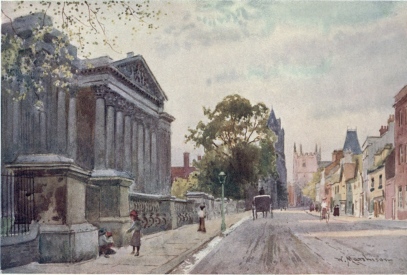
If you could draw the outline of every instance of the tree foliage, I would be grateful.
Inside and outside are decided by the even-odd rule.
[[[105,1],[101,2],[95,1],[12,1],[2,4],[2,20],[8,26],[2,32],[2,48],[1,52],[2,58],[2,93],[6,92],[11,93],[14,100],[23,100],[29,91],[34,93],[38,100],[36,104],[41,108],[40,94],[45,90],[45,83],[51,83],[56,88],[65,89],[74,84],[74,76],[77,70],[73,64],[77,51],[86,59],[92,54],[86,46],[91,44],[98,45],[99,43],[109,47],[114,51],[119,52],[116,33],[108,33],[106,26],[114,24],[128,25],[129,30],[125,35],[134,35],[140,27],[154,28],[153,22],[160,17],[161,11],[155,11],[151,9],[149,1],[145,1]],[[28,22],[14,15],[28,10],[29,15],[24,15],[26,20],[30,16]],[[71,44],[76,45],[75,49]]]
[[[203,146],[205,154],[200,162],[196,164],[200,172],[198,177],[199,183],[199,187],[201,191],[208,191],[216,195],[220,194],[221,186],[219,182],[218,175],[223,170],[227,175],[227,179],[225,185],[225,195],[237,199],[244,198],[244,193],[246,188],[251,185],[256,185],[260,177],[270,175],[273,171],[273,158],[275,158],[273,140],[274,136],[271,130],[267,129],[267,122],[269,110],[263,103],[252,105],[250,101],[237,95],[229,95],[216,105],[214,110],[204,107],[204,114],[208,120],[207,123],[200,121],[194,130],[189,127],[189,135],[186,135],[186,142],[193,142],[196,147]]]
[[[185,199],[187,191],[192,191],[196,190],[198,183],[197,173],[191,173],[188,178],[189,179],[177,178],[172,184],[171,191],[171,195],[176,197],[179,198]]]
[[[313,175],[312,179],[305,185],[302,191],[304,195],[308,197],[312,200],[315,201],[316,199],[316,185],[320,182],[322,174],[321,174],[323,170],[322,168],[319,168]]]
[[[39,94],[45,90],[47,80],[51,80],[55,87],[64,89],[73,84],[73,79],[75,71],[71,63],[76,58],[69,50],[69,41],[63,36],[56,32],[49,26],[37,26],[33,27],[30,36],[23,38],[14,33],[6,33],[2,34],[2,47],[1,51],[2,57],[2,64],[1,68],[2,78],[2,91],[11,94],[14,100],[19,100],[24,99],[29,90],[36,94],[38,107],[42,104],[39,100]]]
[[[66,35],[71,42],[78,46],[80,53],[85,57],[89,57],[92,53],[86,50],[86,46],[90,44],[102,44],[108,46],[114,51],[118,51],[117,34],[107,32],[107,25],[117,25],[122,24],[128,26],[128,31],[125,35],[133,35],[141,28],[145,28],[152,29],[156,28],[155,21],[159,19],[162,14],[161,10],[153,10],[149,0],[133,1],[110,1],[17,1],[7,2],[7,5],[13,5],[13,12],[18,12],[28,10],[30,14],[42,14],[44,18],[48,15],[53,17],[54,21],[54,27]],[[13,14],[8,14],[2,9],[3,16],[7,18],[11,21]]]

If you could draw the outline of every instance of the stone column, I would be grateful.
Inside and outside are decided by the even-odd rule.
[[[112,93],[107,93],[105,98],[107,106],[106,130],[106,168],[113,169],[115,168],[115,139],[114,141],[115,135],[115,110],[114,105],[116,100],[116,96]]]
[[[57,152],[61,154],[66,152],[67,128],[66,109],[66,98],[65,91],[61,89],[58,89],[57,114]]]
[[[131,118],[129,114],[126,114],[124,121],[124,170],[129,173],[132,173],[132,139],[131,141],[132,127]]]
[[[145,170],[144,168],[145,174],[144,189],[146,193],[151,193],[152,190],[151,185],[152,185],[151,180],[151,134],[149,126],[148,125],[145,129],[145,153],[144,164]]]
[[[94,143],[95,141],[94,150],[95,157],[94,164],[94,170],[102,170],[106,168],[106,142],[105,115],[106,117],[105,98],[104,100],[105,92],[102,87],[97,87],[95,92],[96,98],[95,122],[95,130]]]
[[[151,187],[152,193],[156,194],[159,193],[160,195],[161,191],[158,184],[157,177],[158,172],[157,151],[156,132],[153,130],[151,133],[151,167],[150,171],[151,177]]]
[[[75,160],[76,159],[77,145],[77,137],[76,116],[76,98],[77,88],[71,88],[70,93],[69,107],[68,116],[68,141],[67,152],[70,158],[74,159]],[[95,141],[95,146],[96,144],[96,139]],[[96,153],[96,149],[95,147],[95,151]],[[95,162],[96,164],[96,159]]]
[[[145,156],[144,151],[145,151],[144,144],[144,127],[142,123],[138,124],[138,135],[137,140],[138,144],[137,149],[137,162],[138,166],[137,171],[138,169],[137,180],[137,184],[140,192],[142,192],[145,190],[144,187],[144,174],[145,176],[144,169]]]
[[[47,143],[46,142],[47,137],[46,136],[46,114],[44,110],[41,110],[39,115],[40,117],[40,150],[41,152],[45,153],[47,149],[46,146]]]
[[[21,103],[20,101],[13,101],[12,104],[13,114],[13,118],[12,120],[8,120],[6,121],[11,122],[8,127],[9,129],[13,129],[12,132],[12,136],[13,148],[17,149],[20,143],[20,137],[21,117],[21,113],[20,109]]]
[[[124,99],[119,99],[118,102],[116,109],[116,113],[115,142],[115,168],[119,171],[123,171],[123,153],[124,155],[123,149],[124,139],[123,141],[124,133],[123,135],[124,125],[124,119],[123,115]]]
[[[139,192],[138,191],[140,185],[138,183],[138,147],[137,149],[138,143],[138,123],[133,116],[132,127],[131,148],[132,148],[131,153],[131,161],[132,165],[131,170],[134,177],[134,184],[131,188],[132,192],[133,191]]]

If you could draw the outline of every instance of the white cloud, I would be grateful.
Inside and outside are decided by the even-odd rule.
[[[407,82],[407,2],[395,2],[308,2],[234,1],[230,2],[210,1],[173,1],[169,4],[153,0],[151,4],[168,14],[158,21],[159,29],[151,31],[143,29],[134,37],[129,36],[126,26],[110,25],[108,31],[118,35],[122,54],[113,53],[109,48],[95,47],[89,49],[97,56],[108,54],[115,59],[124,58],[127,51],[143,55],[169,99],[164,109],[176,118],[172,127],[173,165],[182,165],[182,152],[193,151],[193,144],[184,144],[184,137],[188,127],[195,127],[198,121],[203,119],[202,106],[213,107],[226,95],[237,93],[249,99],[252,103],[263,102],[269,107],[273,106],[277,116],[281,118],[286,135],[286,153],[288,177],[292,176],[292,150],[294,142],[303,144],[303,151],[314,151],[316,142],[322,146],[324,160],[330,160],[332,151],[343,146],[347,127],[357,128],[361,145],[367,135],[376,135],[380,126],[386,123],[389,114],[393,112],[393,97]]]

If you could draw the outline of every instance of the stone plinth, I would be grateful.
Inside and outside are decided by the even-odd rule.
[[[20,156],[13,165],[6,166],[8,168],[14,170],[16,175],[22,171],[32,173],[34,177],[34,198],[35,202],[34,213],[35,217],[40,229],[39,242],[39,262],[46,263],[73,262],[95,258],[98,256],[98,241],[97,228],[86,221],[85,214],[85,197],[86,183],[89,177],[89,172],[83,170],[74,164],[72,159],[57,155],[47,154],[49,155],[36,155]]]

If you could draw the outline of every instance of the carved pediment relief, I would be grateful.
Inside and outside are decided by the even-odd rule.
[[[144,60],[141,56],[137,56],[131,58],[125,59],[114,63],[114,66],[129,80],[134,83],[139,87],[152,96],[160,101],[163,101],[167,98],[157,82],[146,64]]]

